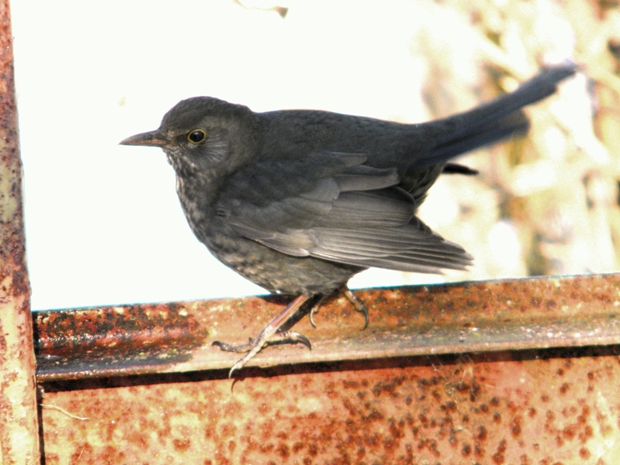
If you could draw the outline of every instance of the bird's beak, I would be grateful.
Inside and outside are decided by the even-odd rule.
[[[142,133],[131,136],[121,141],[119,145],[145,146],[160,147],[164,147],[170,143],[163,134],[161,134],[158,130]]]

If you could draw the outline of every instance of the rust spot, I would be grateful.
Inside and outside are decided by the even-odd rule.
[[[350,380],[343,380],[342,384],[344,388],[351,389],[359,389],[359,387],[360,383],[356,381]]]
[[[463,457],[467,457],[471,455],[472,451],[471,445],[468,443],[464,443],[462,447],[462,449],[461,453]]]
[[[535,408],[534,407],[530,407],[528,410],[528,416],[532,418],[535,417],[537,412]]]
[[[393,395],[398,387],[402,385],[406,381],[406,377],[400,377],[392,380],[388,383],[383,382],[378,384],[374,386],[372,390],[373,394],[377,397],[381,396],[382,394],[386,394]]]
[[[475,442],[474,445],[474,455],[478,458],[483,458],[485,455],[485,451],[481,444],[477,442]]]
[[[368,416],[363,417],[364,421],[371,422],[381,421],[385,418],[383,414],[378,410],[374,408],[373,408]]]
[[[487,439],[488,435],[486,428],[483,426],[478,426],[477,429],[477,433],[475,437],[480,441],[484,441]]]
[[[456,403],[453,401],[449,401],[439,407],[441,408],[440,409],[445,411],[448,412],[456,412],[457,410]]]
[[[541,394],[541,401],[544,402],[549,402],[550,399],[548,395],[547,394],[543,394],[542,396]]]
[[[458,444],[458,440],[455,434],[455,432],[453,428],[450,428],[449,441],[450,445],[456,447]]]
[[[593,437],[593,429],[590,425],[586,425],[583,432],[579,433],[578,437],[582,444],[586,442],[591,438]]]
[[[87,442],[80,444],[76,444],[75,451],[72,455],[71,463],[78,463],[83,456],[85,458],[93,456],[94,450],[93,446]]]
[[[357,410],[353,403],[350,399],[346,398],[344,399],[343,400],[343,405],[347,410],[350,416],[353,416],[358,414]]]
[[[472,386],[470,392],[469,400],[472,402],[477,402],[480,391],[480,386],[476,383],[472,383]]]
[[[268,403],[264,402],[261,402],[258,407],[258,411],[261,415],[265,415],[270,411],[271,407]]]
[[[285,460],[290,456],[290,451],[289,446],[285,443],[280,443],[276,450],[279,456]]]
[[[319,450],[318,449],[318,445],[315,443],[313,442],[308,445],[308,450],[309,454],[313,457],[316,457],[318,454]]]
[[[562,431],[562,434],[565,439],[570,440],[571,440],[576,436],[577,432],[577,425],[573,424],[569,424],[571,425],[567,425]]]
[[[555,301],[551,300],[547,300],[545,303],[545,305],[546,309],[550,311],[554,309],[557,305]]]
[[[523,420],[522,416],[519,415],[514,417],[511,421],[510,426],[510,430],[513,437],[516,438],[520,436],[522,431],[522,420]]]
[[[338,396],[335,385],[333,382],[329,382],[326,387],[326,394],[331,398],[337,398]]]
[[[441,456],[437,447],[437,440],[433,439],[428,438],[430,439],[425,439],[419,442],[418,443],[418,450],[421,451],[425,449],[432,453],[437,459]]]
[[[191,441],[188,439],[174,439],[173,442],[173,446],[175,450],[181,452],[185,451],[189,449],[191,445]]]
[[[505,439],[502,439],[499,444],[496,452],[493,454],[492,459],[494,463],[499,465],[504,463],[504,455],[507,448],[506,441]]]
[[[495,411],[493,414],[493,419],[494,423],[501,423],[501,414],[499,412]]]
[[[564,383],[560,386],[559,391],[563,396],[568,391],[570,387],[568,383]]]
[[[590,458],[591,454],[589,450],[587,448],[583,447],[579,449],[579,455],[582,459],[586,459]]]

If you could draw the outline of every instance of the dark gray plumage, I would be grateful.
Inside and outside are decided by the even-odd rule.
[[[125,139],[122,144],[162,147],[177,175],[177,191],[190,226],[195,234],[217,258],[250,280],[272,292],[306,296],[295,301],[300,305],[310,296],[330,293],[347,282],[350,277],[369,266],[425,273],[436,273],[445,268],[462,269],[471,262],[471,257],[459,246],[444,239],[429,229],[415,214],[431,186],[444,169],[451,172],[468,172],[466,168],[446,163],[459,154],[527,130],[528,123],[520,108],[552,95],[558,82],[575,73],[574,65],[551,67],[513,92],[470,111],[428,123],[411,125],[319,111],[296,110],[255,113],[247,108],[209,97],[191,98],[180,102],[165,115],[159,129]],[[240,367],[278,330],[270,328],[266,338],[262,332],[250,348],[250,354],[232,368]]]

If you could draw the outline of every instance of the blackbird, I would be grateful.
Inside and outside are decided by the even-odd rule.
[[[129,137],[120,144],[161,147],[176,172],[177,193],[191,230],[213,255],[246,278],[273,293],[286,294],[297,297],[249,343],[236,345],[215,342],[223,350],[248,353],[234,364],[229,374],[240,368],[266,344],[280,341],[310,343],[302,334],[280,329],[307,300],[341,290],[367,318],[365,306],[345,287],[348,280],[359,271],[373,267],[423,273],[440,273],[442,269],[464,269],[473,259],[461,246],[443,239],[415,216],[429,189],[442,172],[471,173],[467,168],[447,162],[459,154],[528,130],[528,121],[520,109],[555,93],[557,83],[575,73],[574,64],[551,66],[512,92],[469,111],[423,124],[406,124],[321,111],[293,110],[253,113],[249,108],[210,97],[196,97],[181,101],[164,116],[159,129]]]

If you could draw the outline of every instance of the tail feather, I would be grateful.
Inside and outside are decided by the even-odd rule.
[[[522,84],[516,91],[499,97],[494,100],[469,111],[429,123],[429,131],[436,132],[437,136],[435,145],[426,155],[416,160],[415,169],[446,163],[450,159],[460,154],[514,135],[526,133],[529,128],[529,122],[521,110],[525,106],[535,103],[553,94],[557,89],[557,84],[563,80],[575,74],[577,68],[574,64],[551,66],[537,76]]]

